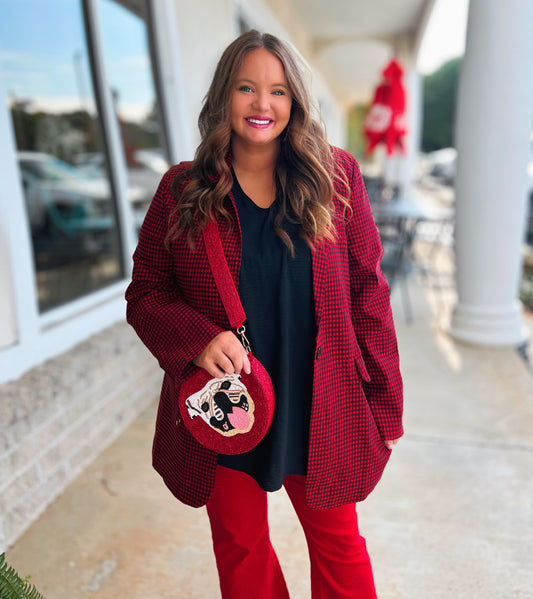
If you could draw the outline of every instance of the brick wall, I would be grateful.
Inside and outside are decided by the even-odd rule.
[[[119,323],[81,343],[72,350],[33,369],[17,380],[0,386],[0,552],[12,544],[77,475],[92,460],[134,419],[136,415],[157,397],[163,375],[156,361],[142,345],[131,328],[125,323]]]

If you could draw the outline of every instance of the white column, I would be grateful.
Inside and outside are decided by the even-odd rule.
[[[406,92],[406,114],[405,114],[407,133],[404,139],[405,152],[397,150],[392,157],[385,156],[384,177],[387,183],[399,185],[403,195],[409,196],[411,192],[415,166],[420,148],[422,114],[421,101],[421,77],[416,68],[415,57],[411,54],[402,53],[398,56],[404,67],[403,81]]]
[[[452,315],[451,334],[462,341],[490,345],[514,345],[527,338],[523,325],[521,303],[517,300],[521,267],[521,247],[524,235],[526,207],[526,169],[533,112],[533,72],[530,67],[533,54],[533,2],[529,0],[470,0],[466,46],[459,85],[456,139],[459,158],[456,185],[456,249],[458,302]]]
[[[404,77],[407,96],[407,103],[406,118],[407,134],[405,140],[405,154],[401,157],[400,180],[400,184],[406,196],[411,194],[412,183],[414,178],[414,172],[416,163],[420,149],[421,141],[422,110],[421,103],[422,96],[421,89],[421,78],[413,63],[408,63]]]

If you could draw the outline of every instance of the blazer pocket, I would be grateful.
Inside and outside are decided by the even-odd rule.
[[[355,361],[360,375],[363,380],[368,383],[371,381],[371,378],[366,367],[360,348],[358,344],[356,344],[355,349]]]

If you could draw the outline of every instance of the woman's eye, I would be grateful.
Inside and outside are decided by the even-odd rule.
[[[240,92],[241,91],[246,92],[250,92],[252,91],[251,87],[247,86],[248,85],[243,85],[238,88]]]
[[[280,89],[281,90],[274,90],[273,93],[274,95],[283,96],[285,95],[285,91]]]

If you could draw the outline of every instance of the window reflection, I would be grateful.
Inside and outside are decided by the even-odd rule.
[[[106,72],[114,100],[115,109],[120,127],[122,140],[128,171],[130,199],[133,205],[136,223],[139,228],[147,208],[162,176],[169,167],[162,132],[162,121],[157,99],[154,77],[149,48],[147,23],[148,13],[146,0],[139,0],[134,2],[107,0],[99,0],[98,5],[102,30],[102,39]],[[93,156],[93,168],[98,166],[99,156]]]
[[[32,237],[40,311],[44,311],[103,287],[123,277],[115,206],[107,173],[103,168],[97,173],[88,173],[79,168],[80,156],[90,154],[104,156],[103,136],[92,84],[80,2],[59,0],[2,0],[0,24],[0,64],[13,120],[20,169]]]

